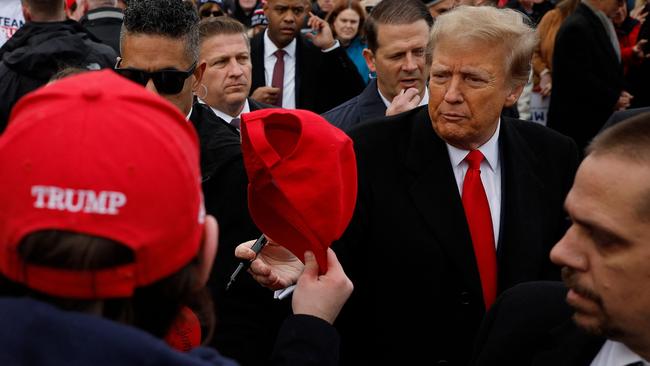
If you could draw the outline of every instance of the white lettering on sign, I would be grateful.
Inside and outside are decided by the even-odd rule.
[[[31,194],[35,197],[34,208],[66,211],[75,213],[80,212],[107,215],[115,215],[119,214],[119,208],[123,207],[127,202],[127,198],[125,194],[121,192],[109,191],[100,191],[98,192],[91,190],[63,188],[52,186],[43,186],[37,185],[32,187]]]

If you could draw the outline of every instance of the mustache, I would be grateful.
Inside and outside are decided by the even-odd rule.
[[[597,303],[598,305],[602,306],[602,299],[591,289],[581,285],[578,283],[576,271],[568,267],[564,267],[561,271],[562,280],[567,287],[571,289],[578,294]]]

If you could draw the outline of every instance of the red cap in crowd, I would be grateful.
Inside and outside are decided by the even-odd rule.
[[[322,274],[327,270],[326,252],[331,243],[342,235],[352,216],[356,201],[357,187],[357,173],[355,156],[351,139],[343,132],[330,124],[317,114],[303,110],[265,109],[242,115],[242,148],[245,166],[249,179],[248,196],[250,213],[255,224],[270,238],[289,249],[297,257],[302,258],[306,250],[314,251]]]
[[[110,71],[98,71],[69,77],[31,93],[20,100],[13,110],[8,127],[0,139],[0,272],[10,279],[44,293],[66,298],[95,299],[131,296],[135,288],[151,284],[178,271],[196,256],[200,245],[205,217],[200,181],[198,141],[195,131],[176,108],[168,102]],[[81,271],[25,263],[17,249],[25,236],[41,230],[59,230],[105,238],[121,243],[134,252],[134,262],[112,268]]]

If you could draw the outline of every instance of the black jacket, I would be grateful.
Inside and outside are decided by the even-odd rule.
[[[579,4],[574,13],[569,16],[558,30],[553,57],[553,85],[548,114],[548,126],[574,139],[582,150],[596,134],[614,111],[614,107],[624,87],[623,70],[614,48],[604,27],[593,11],[583,4]]]
[[[213,297],[217,319],[217,329],[211,343],[225,355],[237,359],[244,366],[265,364],[271,354],[276,337],[284,318],[291,312],[290,299],[281,301],[273,299],[272,292],[261,286],[247,273],[242,273],[228,291],[224,291],[229,277],[240,261],[234,256],[234,249],[240,243],[257,238],[261,235],[251,218],[248,210],[247,191],[248,179],[244,168],[239,131],[215,115],[209,107],[203,104],[194,103],[190,118],[198,134],[200,143],[201,168],[203,179],[203,190],[207,214],[215,216],[219,224],[219,248],[208,285]],[[257,103],[249,103],[251,110],[260,109],[261,105]]]
[[[361,94],[326,112],[322,116],[333,125],[345,131],[349,130],[362,122],[378,118],[384,117],[387,109],[379,93],[376,79],[372,79]]]
[[[348,57],[346,51],[341,47],[325,53],[299,35],[296,41],[295,91],[296,101],[296,108],[309,110],[318,113],[322,113],[358,95],[363,89],[365,85],[354,64]],[[251,41],[251,57],[253,68],[251,93],[255,91],[258,87],[266,85],[264,62],[264,32],[260,32]]]
[[[515,287],[503,293],[487,314],[482,324],[478,335],[471,365],[476,366],[490,366],[494,365],[507,366],[588,366],[599,351],[606,338],[589,335],[575,325],[571,318],[573,311],[566,302],[567,289],[561,282],[529,282]]]
[[[359,190],[354,216],[343,237],[332,246],[356,288],[337,320],[342,340],[342,358],[346,365],[400,365],[431,364],[463,365],[469,360],[473,339],[484,315],[484,305],[478,269],[461,199],[445,143],[433,130],[427,107],[423,106],[396,116],[360,125],[349,133],[353,140],[357,159]],[[564,199],[571,186],[577,165],[577,150],[572,140],[536,123],[503,118],[500,125],[499,145],[501,170],[501,219],[497,254],[499,292],[521,282],[543,279],[559,279],[559,268],[549,261],[550,250],[567,228],[563,206]]]
[[[84,26],[89,31],[104,43],[112,47],[118,55],[120,52],[120,35],[124,14],[119,8],[109,7],[102,7],[90,11],[79,20],[80,24]]]
[[[47,83],[54,74],[64,68],[72,66],[93,70],[114,66],[117,55],[112,48],[101,43],[77,22],[70,20],[61,22],[28,22],[14,34],[15,35],[0,48],[0,133],[4,130],[8,121],[10,110],[20,97],[33,90]]]

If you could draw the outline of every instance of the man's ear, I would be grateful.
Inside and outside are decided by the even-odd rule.
[[[203,288],[207,284],[217,252],[218,246],[218,225],[216,219],[210,215],[206,215],[204,227],[204,232],[201,245],[198,254],[198,267],[197,265],[198,279],[197,288]]]
[[[201,61],[195,69],[193,73],[195,79],[193,82],[192,86],[192,90],[196,92],[201,84],[202,78],[207,65],[205,61]]]
[[[375,62],[375,58],[374,53],[369,49],[367,48],[362,51],[362,54],[365,60],[369,70],[372,72],[376,72]]]
[[[23,17],[27,23],[28,22],[32,20],[32,18],[31,11],[28,6],[23,0],[22,3],[22,11]]]
[[[524,85],[519,85],[514,87],[511,91],[506,97],[505,104],[503,104],[507,107],[509,107],[515,104],[522,93],[523,91]]]

